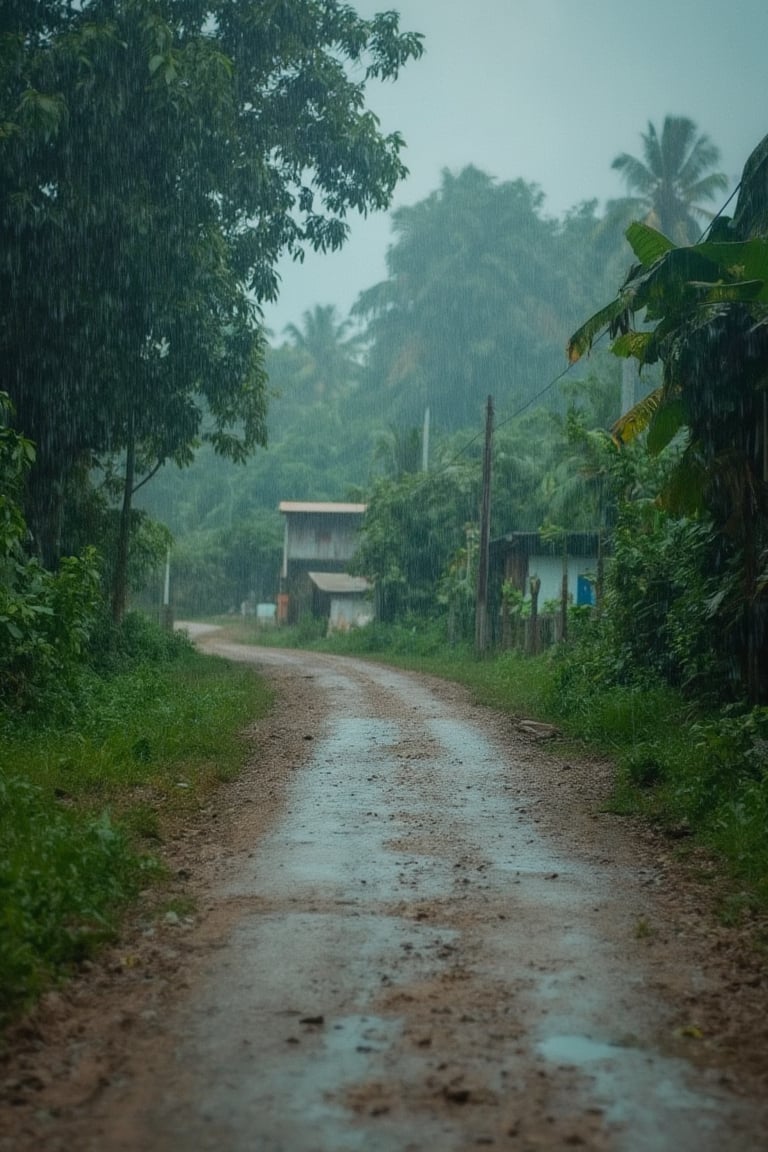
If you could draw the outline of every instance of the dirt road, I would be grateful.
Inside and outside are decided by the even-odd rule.
[[[27,1067],[42,1083],[25,1093],[19,1067],[14,1134],[0,1148],[92,1149],[101,1152],[252,1152],[408,1152],[492,1147],[519,1150],[584,1148],[620,1152],[717,1152],[768,1148],[766,1100],[766,989],[760,968],[709,915],[701,895],[657,837],[602,810],[611,772],[606,764],[566,761],[450,685],[354,661],[226,645],[213,636],[203,641],[213,652],[258,663],[279,687],[282,704],[258,738],[264,752],[238,784],[222,791],[199,825],[174,846],[177,874],[198,896],[196,915],[170,915],[120,946],[106,970],[41,1010],[37,1056],[30,1045]]]

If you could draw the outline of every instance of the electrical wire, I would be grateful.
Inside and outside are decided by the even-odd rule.
[[[494,422],[493,430],[496,432],[517,418],[559,383],[573,368],[574,364],[570,363],[543,387],[502,420]],[[433,478],[441,475],[449,470],[461,459],[472,446],[484,437],[484,429],[471,437],[456,454],[438,468],[426,474],[424,482],[413,489],[411,495],[415,494]],[[715,223],[723,214],[731,202],[741,189],[742,183],[740,180],[729,196],[712,218],[696,242],[698,244],[702,242]],[[593,349],[607,334],[606,328],[592,343]]]

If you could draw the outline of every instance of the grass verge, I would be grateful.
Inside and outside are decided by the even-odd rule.
[[[197,809],[211,789],[240,770],[248,753],[243,729],[271,707],[271,691],[252,669],[187,650],[171,663],[137,666],[108,678],[86,677],[77,718],[66,730],[42,725],[39,718],[9,725],[0,734],[0,925],[0,1024],[7,1022],[41,992],[114,935],[126,905],[150,880],[162,877],[157,848],[171,822]]]

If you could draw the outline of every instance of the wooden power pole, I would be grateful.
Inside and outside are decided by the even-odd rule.
[[[489,638],[488,617],[488,578],[491,504],[491,473],[493,422],[494,409],[492,396],[488,396],[487,403],[483,463],[481,512],[475,623],[475,650],[477,655],[482,655],[487,650]]]

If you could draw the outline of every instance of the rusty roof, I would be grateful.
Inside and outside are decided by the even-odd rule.
[[[278,507],[279,511],[283,513],[352,514],[363,514],[366,509],[366,504],[350,503],[312,502],[303,502],[281,501]]]

